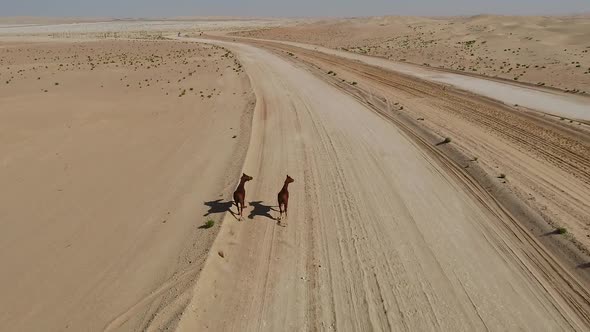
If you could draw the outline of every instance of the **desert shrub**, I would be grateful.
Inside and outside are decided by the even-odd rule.
[[[200,228],[204,229],[208,229],[214,226],[215,222],[212,220],[210,219],[206,221]]]

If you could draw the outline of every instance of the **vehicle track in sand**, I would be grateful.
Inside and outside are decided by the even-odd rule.
[[[450,160],[432,150],[432,142],[421,142],[404,130],[361,104],[358,100],[300,67],[257,47],[235,43],[207,41],[220,44],[236,52],[250,77],[257,97],[250,144],[243,170],[255,179],[246,186],[248,207],[245,222],[238,222],[228,213],[194,290],[193,297],[178,324],[178,330],[208,329],[213,330],[420,330],[431,329],[454,330],[512,329],[549,330],[586,330],[590,324],[590,296],[585,286],[573,276],[523,227],[484,190]],[[297,181],[291,185],[290,215],[286,227],[276,226],[276,195],[287,172]]]
[[[452,137],[453,145],[469,158],[478,157],[477,166],[481,166],[491,177],[505,172],[510,180],[502,186],[518,197],[526,206],[542,216],[544,224],[555,228],[566,227],[573,236],[568,239],[587,256],[590,244],[590,131],[587,125],[579,122],[568,123],[557,118],[520,107],[511,107],[500,102],[455,89],[355,61],[279,43],[254,41],[256,45],[271,49],[276,53],[295,52],[296,58],[289,56],[284,57],[305,64],[306,68],[315,72],[323,79],[345,91],[357,95],[361,92],[365,94],[366,103],[374,106],[379,102],[386,102],[379,111],[389,117],[404,116],[424,130],[446,137]],[[540,237],[548,232],[547,227],[537,229]],[[336,78],[326,74],[328,69],[339,73]],[[396,101],[406,107],[400,111],[398,106],[391,105]],[[356,80],[360,83],[357,87],[349,84],[349,80]],[[467,169],[475,164],[465,160]]]

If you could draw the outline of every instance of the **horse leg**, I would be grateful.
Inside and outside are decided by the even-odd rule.
[[[280,202],[279,205],[280,214],[278,218],[278,223],[280,224],[282,217],[283,211],[282,206],[283,206]]]
[[[288,202],[287,200],[284,204],[285,218],[289,217],[288,216],[287,212],[288,208]]]
[[[243,220],[243,212],[245,205],[245,203],[243,202],[241,202],[240,218],[240,220]]]

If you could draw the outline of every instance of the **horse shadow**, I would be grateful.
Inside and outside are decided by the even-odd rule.
[[[231,201],[223,201],[222,199],[218,199],[218,200],[206,202],[203,204],[208,207],[209,207],[209,209],[203,216],[207,217],[208,216],[212,214],[217,214],[221,213],[230,212],[235,218],[236,214],[231,208],[232,207],[234,203]]]
[[[543,234],[541,235],[543,236],[560,235],[560,231],[557,229],[550,231]]]
[[[248,216],[249,219],[254,219],[255,216],[265,217],[270,219],[272,220],[276,220],[276,218],[271,215],[270,212],[273,211],[278,211],[272,206],[261,204],[264,202],[260,201],[254,201],[249,203],[253,208]]]

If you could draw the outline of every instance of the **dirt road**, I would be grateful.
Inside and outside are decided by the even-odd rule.
[[[453,138],[453,143],[435,150],[442,151],[473,177],[515,215],[523,214],[518,218],[520,223],[527,224],[530,230],[545,244],[563,253],[563,242],[568,242],[578,248],[569,251],[568,256],[579,256],[569,265],[582,267],[588,260],[590,213],[590,128],[584,123],[556,117],[521,107],[507,106],[502,101],[492,100],[461,90],[420,79],[395,71],[388,71],[376,66],[320,52],[273,42],[254,42],[258,46],[268,49],[310,71],[323,80],[355,98],[399,126],[412,128],[409,135],[422,137],[427,136],[427,140],[446,137]],[[559,227],[567,228],[568,236],[546,236]],[[500,174],[507,174],[507,179],[498,179]],[[574,252],[584,251],[583,257]],[[558,249],[553,240],[560,242]]]
[[[248,203],[245,221],[239,223],[228,213],[194,291],[192,300],[182,315],[178,328],[186,331],[207,328],[211,330],[433,330],[587,330],[590,324],[590,297],[585,287],[572,276],[480,188],[379,115],[368,110],[355,99],[299,67],[264,50],[241,44],[217,42],[237,52],[249,75],[257,97],[250,144],[243,171],[255,178],[246,186]],[[290,213],[286,227],[276,226],[275,198],[287,173],[297,180],[291,187]]]
[[[484,96],[499,100],[510,105],[516,104],[557,116],[562,116],[574,119],[590,121],[590,109],[587,96],[566,95],[563,93],[540,87],[528,86],[522,84],[512,83],[505,80],[501,81],[474,75],[459,74],[434,68],[426,68],[410,64],[395,62],[386,59],[337,50],[315,45],[293,42],[279,41],[274,42],[320,52],[363,63],[378,67],[386,70],[398,72],[424,80],[446,84]]]

